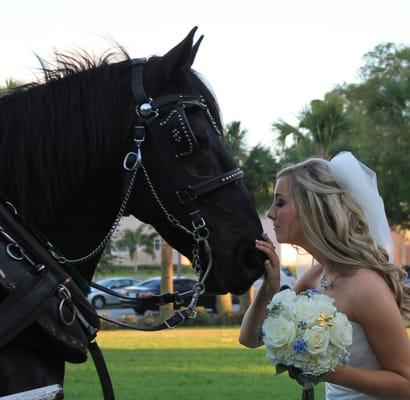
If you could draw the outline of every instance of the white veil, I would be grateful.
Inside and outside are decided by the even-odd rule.
[[[359,161],[349,152],[341,152],[331,159],[329,163],[329,168],[332,175],[342,190],[344,190],[361,209],[363,212],[369,227],[370,234],[377,244],[388,252],[389,259],[389,263],[393,263],[394,254],[393,241],[385,212],[384,204],[377,187],[377,180],[375,172]]]

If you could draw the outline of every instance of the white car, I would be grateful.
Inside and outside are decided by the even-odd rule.
[[[282,268],[280,270],[280,291],[282,290],[289,289],[293,289],[294,285],[295,285],[296,279]],[[254,282],[254,288],[255,292],[259,289],[262,284],[263,280],[263,278],[259,278],[258,280]]]
[[[120,305],[121,303],[120,299],[116,297],[94,288],[91,288],[90,292],[87,297],[90,303],[97,309],[102,309],[107,305],[111,305],[115,304]],[[107,288],[121,293],[121,290],[125,287],[133,285],[137,285],[142,281],[140,280],[128,277],[111,277],[113,278],[108,278],[97,281],[96,283]]]

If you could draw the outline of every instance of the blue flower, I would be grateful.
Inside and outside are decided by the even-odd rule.
[[[321,294],[318,290],[311,288],[304,291],[299,294],[307,297],[310,298],[311,298],[315,295],[319,295]]]
[[[296,353],[305,353],[307,350],[308,342],[302,339],[298,339],[293,342],[293,349],[294,349]]]

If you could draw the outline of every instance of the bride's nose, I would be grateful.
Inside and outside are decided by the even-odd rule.
[[[273,221],[275,220],[276,216],[275,208],[273,204],[270,209],[269,209],[267,213],[267,217]]]

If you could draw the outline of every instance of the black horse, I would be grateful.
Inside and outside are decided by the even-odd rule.
[[[207,84],[191,67],[201,40],[193,44],[194,28],[180,44],[161,57],[151,57],[144,63],[130,58],[120,47],[95,61],[86,55],[57,54],[55,66],[51,67],[43,62],[44,82],[24,86],[0,98],[0,193],[15,206],[22,220],[52,242],[68,260],[92,254],[74,265],[86,282],[91,280],[113,222],[120,214],[131,214],[154,227],[176,249],[191,259],[206,261],[207,257],[202,247],[193,252],[195,242],[195,227],[209,229],[209,242],[213,256],[213,266],[205,282],[206,290],[219,294],[229,292],[243,294],[263,272],[263,258],[255,250],[253,241],[261,235],[261,226],[257,214],[232,158],[223,145],[222,126],[216,101]],[[47,352],[33,340],[23,340],[20,334],[0,349],[0,395],[63,382],[65,357],[56,349]],[[144,87],[147,97],[136,114],[135,107],[142,104],[135,98],[137,85]],[[136,174],[133,189],[129,189],[133,169],[141,154],[143,166]],[[145,135],[139,135],[140,121],[147,116]],[[144,64],[143,75],[134,77],[133,70]],[[122,199],[130,196],[126,209],[119,211]]]

